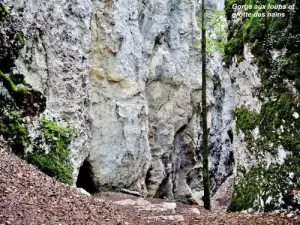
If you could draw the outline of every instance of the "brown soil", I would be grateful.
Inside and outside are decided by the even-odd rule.
[[[53,224],[62,225],[77,224],[81,225],[85,224],[106,225],[138,225],[149,224],[154,225],[165,224],[169,225],[179,224],[184,225],[193,224],[197,225],[220,224],[300,224],[300,215],[296,213],[291,214],[283,213],[256,215],[245,213],[232,213],[228,214],[220,212],[209,212],[199,206],[193,206],[177,203],[176,212],[140,211],[134,207],[130,206],[122,206],[114,204],[113,202],[125,199],[137,199],[138,197],[117,193],[107,192],[89,196],[83,194],[75,188],[63,184],[39,171],[33,166],[20,159],[0,144],[0,225],[4,224],[19,225],[43,225]],[[185,218],[183,222],[170,221],[163,219],[154,219],[149,217],[165,215],[181,215]],[[164,199],[146,199],[154,203],[169,202]],[[189,208],[199,208],[200,214],[193,213]]]

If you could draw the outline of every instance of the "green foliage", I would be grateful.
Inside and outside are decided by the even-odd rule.
[[[208,14],[207,19],[207,25],[209,29],[209,31],[207,37],[207,51],[208,53],[215,52],[219,52],[224,53],[224,48],[226,40],[227,33],[225,31],[225,26],[226,26],[224,21],[225,13],[223,10],[218,10],[220,11],[216,11],[210,15],[211,14]]]
[[[239,133],[240,130],[247,135],[250,135],[250,132],[257,126],[258,122],[258,113],[247,110],[249,109],[243,108],[236,108],[234,113],[233,116],[235,120],[236,118],[236,124],[237,132]]]
[[[207,53],[218,52],[222,53],[224,52],[224,48],[225,46],[227,33],[225,31],[225,25],[226,27],[224,20],[225,14],[223,10],[215,11],[214,12],[212,8],[208,13],[205,14],[206,26],[205,28],[207,32],[206,33],[206,41]],[[197,40],[195,43],[196,48],[200,48],[199,47],[201,43]],[[198,18],[198,27],[201,28],[201,18]]]
[[[244,22],[243,31],[243,36],[244,42],[251,42],[251,43],[255,42],[256,39],[261,40],[264,38],[265,30],[264,18],[260,17],[251,17],[245,24]]]
[[[0,23],[2,27],[2,21],[3,23],[6,19],[6,18],[10,13],[10,12],[7,7],[5,3],[0,3]]]
[[[233,57],[233,56],[237,55],[238,59],[238,62],[241,62],[244,58],[243,53],[244,47],[244,43],[242,38],[242,34],[240,30],[238,30],[236,34],[232,38],[228,40],[224,47],[224,51],[225,55],[224,58],[224,62],[228,65]]]
[[[227,20],[231,20],[232,13],[234,12],[234,8],[233,10],[232,7],[233,4],[242,5],[245,3],[245,0],[226,0],[225,3],[225,11]]]
[[[5,113],[3,108],[0,111],[0,133],[12,148],[13,152],[21,157],[24,155],[24,150],[29,144],[30,143],[27,129],[23,126],[22,118],[19,112],[17,111],[11,111],[10,114]],[[0,105],[3,106],[3,104]]]
[[[21,44],[22,48],[25,44],[25,40],[23,36],[19,31],[16,35],[16,39],[20,46]]]
[[[47,174],[47,175],[55,177],[63,183],[72,184],[72,171],[73,173],[72,165],[70,159],[69,145],[72,139],[72,136],[74,132],[72,128],[66,127],[61,127],[53,122],[43,118],[40,128],[41,134],[33,140],[33,146],[32,150],[27,152],[27,159],[31,164],[36,165],[39,169]]]
[[[17,86],[15,84],[10,77],[9,77],[2,72],[0,70],[0,81],[2,81],[5,88],[9,91],[10,95],[14,96],[19,93],[19,94],[23,94],[26,95],[28,89],[25,85]]]
[[[231,202],[228,211],[238,211],[245,210],[251,208],[257,211],[266,212],[281,208],[282,206],[286,204],[282,198],[282,196],[287,196],[293,188],[293,176],[289,176],[293,170],[289,166],[277,164],[273,164],[268,167],[266,163],[262,163],[252,167],[245,175],[236,182],[234,186],[234,190]]]
[[[0,93],[0,133],[3,137],[10,145],[16,154],[22,157],[24,153],[24,149],[29,145],[29,140],[28,133],[26,129],[23,125],[22,116],[20,111],[15,102],[7,96]],[[0,71],[0,82],[2,82],[4,87],[7,89],[9,94],[15,97],[19,96],[19,98],[23,98],[19,95],[26,95],[26,91],[16,86],[12,80],[6,75]]]
[[[300,28],[299,24],[300,4],[297,0],[297,12],[285,10],[286,16],[283,18],[275,18],[269,17],[261,18],[257,17],[247,18],[243,18],[238,24],[229,21],[228,42],[225,48],[225,61],[229,62],[234,55],[240,56],[239,48],[247,43],[250,47],[251,52],[255,57],[254,62],[258,65],[262,86],[256,90],[256,94],[262,101],[262,106],[259,113],[253,112],[245,108],[235,110],[234,117],[236,121],[237,132],[243,131],[244,135],[244,140],[248,149],[259,161],[264,161],[261,157],[267,152],[273,155],[278,155],[278,148],[283,148],[291,153],[282,165],[274,164],[267,166],[263,162],[252,167],[248,172],[241,174],[234,187],[234,193],[230,208],[231,211],[241,210],[251,208],[256,210],[267,211],[272,210],[286,206],[286,200],[293,186],[300,182],[300,120],[294,115],[300,115],[300,100],[299,93],[294,91],[299,89],[300,69],[299,42]],[[247,0],[242,4],[274,4],[275,1]],[[226,0],[227,10],[227,18],[231,18],[232,10],[227,8],[236,1]],[[281,52],[275,60],[271,57],[274,50]],[[283,4],[294,4],[293,0],[287,0],[280,3]],[[257,128],[258,134],[254,137],[253,129]],[[248,12],[258,12],[256,9]],[[263,12],[267,13],[268,9]]]
[[[287,92],[278,93],[276,100],[267,102],[263,105],[261,112],[261,119],[260,130],[265,136],[273,139],[273,142],[278,143],[278,145],[282,145],[285,149],[292,152],[296,150],[297,143],[300,143],[300,121],[293,116],[292,115],[296,112],[300,112],[300,108],[295,100],[295,96],[293,93],[286,91]]]
[[[17,87],[11,79],[6,75],[0,71],[0,81],[2,81],[4,86],[10,93],[12,95],[13,93],[18,91],[17,88]]]
[[[28,86],[27,86],[23,84],[16,85],[10,77],[0,71],[0,82],[2,82],[4,87],[6,88],[11,96],[14,100],[16,105],[21,109],[28,96]]]

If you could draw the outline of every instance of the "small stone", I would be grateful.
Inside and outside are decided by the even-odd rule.
[[[142,194],[137,191],[133,191],[128,189],[121,189],[121,192],[132,195],[137,196],[142,196]]]
[[[167,211],[172,211],[170,212],[175,213],[176,203],[162,203],[162,207]]]
[[[82,188],[77,188],[78,191],[82,194],[86,195],[87,196],[91,196],[91,194],[84,189]]]
[[[170,215],[166,216],[159,216],[147,217],[147,219],[153,219],[158,221],[159,219],[168,220],[182,222],[184,221],[184,217],[181,215]]]
[[[190,208],[190,211],[195,214],[200,215],[200,212],[198,208]]]
[[[136,205],[137,204],[136,201],[135,201],[131,199],[127,199],[123,200],[114,202],[114,204],[123,205],[123,206]]]
[[[142,198],[139,198],[139,200],[138,198],[136,202],[138,206],[143,206],[152,205],[152,203]]]

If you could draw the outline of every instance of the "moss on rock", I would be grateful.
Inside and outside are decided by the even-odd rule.
[[[251,111],[245,108],[236,108],[234,114],[233,113],[234,120],[235,118],[237,122],[236,123],[237,132],[239,133],[240,130],[247,135],[250,135],[250,132],[257,126],[258,122],[258,113]]]
[[[38,91],[34,90],[31,86],[25,83],[23,74],[12,74],[12,70],[15,60],[18,56],[21,48],[25,45],[25,39],[21,31],[15,30],[12,18],[9,11],[4,3],[0,3],[0,97],[0,134],[11,147],[14,153],[41,169],[42,171],[51,176],[57,177],[60,181],[68,184],[72,184],[72,173],[73,169],[70,159],[70,153],[68,148],[72,139],[73,129],[66,127],[61,127],[53,122],[43,118],[38,129],[33,132],[39,132],[37,137],[32,140],[27,128],[31,121],[36,121],[46,108],[46,99],[44,95]],[[30,152],[25,150],[31,148]]]
[[[7,142],[18,156],[23,157],[24,153],[24,149],[28,146],[30,142],[29,139],[29,134],[27,130],[24,126],[22,121],[22,117],[18,111],[12,111],[7,115],[2,111],[4,110],[0,110],[0,133]]]
[[[42,171],[46,173],[47,175],[55,177],[62,182],[68,184],[72,184],[72,174],[73,170],[72,165],[70,159],[70,155],[69,146],[71,142],[72,138],[74,132],[72,128],[68,127],[62,127],[51,121],[43,118],[39,128],[40,132],[40,135],[34,139],[32,145],[32,149],[27,152],[26,160],[36,166]]]
[[[294,177],[293,169],[287,164],[282,165],[278,164],[272,164],[268,166],[266,163],[259,163],[253,167],[239,179],[234,186],[234,191],[230,205],[227,211],[239,211],[243,210],[252,209],[256,211],[266,212],[281,208],[288,203],[288,199],[284,197],[289,195],[293,187]]]
[[[263,160],[258,158],[258,163],[252,167],[249,171],[240,172],[234,187],[234,192],[230,207],[230,211],[242,210],[252,208],[256,210],[269,211],[283,207],[287,207],[290,190],[299,184],[300,180],[300,163],[300,120],[296,115],[300,115],[300,107],[299,94],[295,89],[299,91],[300,67],[299,42],[295,39],[299,40],[300,30],[299,26],[300,18],[300,1],[285,0],[280,4],[292,4],[296,2],[296,10],[284,10],[285,17],[281,18],[266,17],[262,18],[257,17],[243,18],[235,25],[231,20],[229,24],[228,47],[232,42],[239,43],[248,44],[258,66],[262,85],[257,94],[262,101],[261,111],[257,113],[245,108],[236,108],[234,115],[236,123],[237,132],[243,132],[246,145],[251,154],[263,156],[266,152],[277,157],[279,147],[282,148],[289,153],[283,164],[273,163],[267,166]],[[263,1],[261,0],[245,0],[244,4],[262,5],[275,4],[272,0]],[[234,55],[238,55],[237,51],[225,52],[225,58],[228,62]],[[227,14],[229,19],[231,19],[232,10],[227,9]],[[268,9],[259,11],[267,13],[272,12]],[[253,13],[258,11],[254,9],[246,11]],[[227,5],[233,4],[231,0],[227,0]],[[278,57],[273,59],[275,50]],[[257,129],[256,133],[254,138],[254,129]]]

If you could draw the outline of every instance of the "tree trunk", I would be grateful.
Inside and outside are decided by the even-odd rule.
[[[207,56],[206,47],[206,34],[205,13],[205,0],[202,0],[201,19],[202,43],[201,56],[202,54],[202,117],[203,141],[203,173],[204,193],[203,200],[205,209],[210,210],[210,180],[208,164],[209,153],[208,142],[207,116],[207,112],[206,91],[206,54]]]

